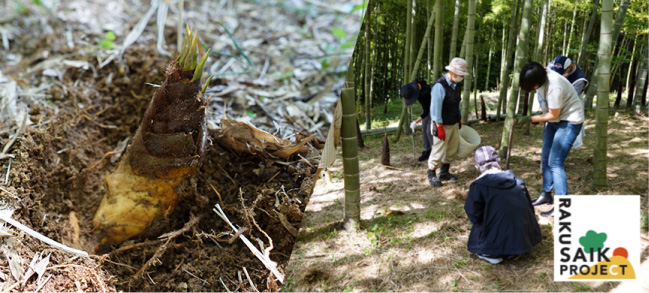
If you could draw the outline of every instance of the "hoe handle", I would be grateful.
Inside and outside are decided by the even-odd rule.
[[[511,123],[510,133],[509,133],[507,150],[506,161],[506,169],[509,170],[510,162],[510,158],[512,146],[513,135],[514,131],[514,127],[516,123],[516,120],[512,118]]]

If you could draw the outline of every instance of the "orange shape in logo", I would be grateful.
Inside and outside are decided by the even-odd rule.
[[[617,247],[613,252],[613,256],[621,256],[625,258],[628,258],[628,252],[625,248],[621,247]]]

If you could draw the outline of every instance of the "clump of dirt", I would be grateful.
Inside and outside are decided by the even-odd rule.
[[[317,268],[310,267],[298,274],[299,275],[295,278],[306,285],[314,285],[318,283],[328,279],[329,275],[327,272],[321,269]]]
[[[256,245],[260,243],[265,249],[272,245],[269,255],[281,272],[285,269],[296,238],[296,231],[313,188],[316,168],[306,160],[278,161],[234,154],[211,142],[208,147],[199,174],[184,185],[184,196],[180,205],[171,216],[137,238],[126,242],[105,255],[94,255],[89,258],[73,258],[29,236],[22,237],[16,250],[23,259],[30,259],[41,251],[52,252],[48,271],[51,276],[49,282],[37,284],[34,277],[24,286],[16,286],[15,290],[72,291],[194,291],[255,290],[250,284],[244,270],[248,273],[256,289],[277,291],[280,284],[244,244],[236,236],[229,234],[233,230],[211,210],[219,203],[228,217]],[[155,47],[132,47],[126,54],[124,62],[101,70],[96,76],[84,71],[67,72],[62,82],[49,91],[57,108],[36,105],[29,110],[33,123],[16,146],[18,155],[12,169],[12,189],[20,198],[13,203],[15,210],[14,218],[44,235],[69,246],[90,251],[93,241],[92,218],[103,194],[103,175],[114,168],[122,150],[120,143],[134,134],[154,89],[145,83],[158,84],[164,79],[164,66],[170,61],[156,56]],[[163,239],[157,238],[161,233],[174,232]],[[210,131],[209,138],[213,140],[218,134]],[[7,268],[8,264],[5,260],[0,267]]]

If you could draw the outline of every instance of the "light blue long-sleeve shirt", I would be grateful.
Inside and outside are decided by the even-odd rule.
[[[445,96],[445,89],[441,84],[437,83],[431,88],[431,105],[430,112],[431,120],[437,123],[443,124],[442,115],[442,109],[443,103]],[[450,81],[447,74],[444,74],[444,78],[447,83],[454,89],[456,89],[457,84]]]

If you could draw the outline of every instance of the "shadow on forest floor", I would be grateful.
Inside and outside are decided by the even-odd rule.
[[[553,282],[553,244],[552,225],[546,218],[540,219],[543,241],[526,254],[498,265],[491,265],[477,258],[465,248],[471,226],[462,207],[470,185],[479,174],[473,165],[473,156],[456,161],[450,170],[460,178],[456,183],[449,183],[438,189],[429,186],[426,176],[426,164],[415,161],[421,149],[421,133],[416,134],[417,154],[412,154],[412,137],[404,136],[396,143],[391,143],[391,168],[380,164],[382,137],[366,138],[366,148],[360,150],[362,228],[355,232],[341,230],[344,197],[341,159],[330,170],[333,181],[319,180],[309,203],[287,271],[287,280],[282,291],[441,291],[464,290],[609,291],[614,289],[639,291],[639,287],[629,288],[616,282]],[[648,117],[636,117],[630,112],[611,113],[609,122],[608,171],[608,189],[600,191],[593,189],[593,155],[595,123],[592,113],[587,116],[585,146],[571,151],[566,163],[570,194],[642,195],[642,211],[647,212],[648,175],[647,166],[647,145]],[[522,129],[516,129],[512,146],[511,170],[525,181],[530,194],[534,197],[542,190],[538,161],[541,153],[542,126],[532,126],[531,136],[525,136]],[[480,122],[471,126],[481,134],[482,144],[498,146],[501,138],[502,122]],[[642,265],[636,274],[645,276],[649,271],[649,253],[645,212],[643,219]],[[649,287],[646,281],[639,281],[633,286]],[[548,208],[536,208],[537,216]]]

